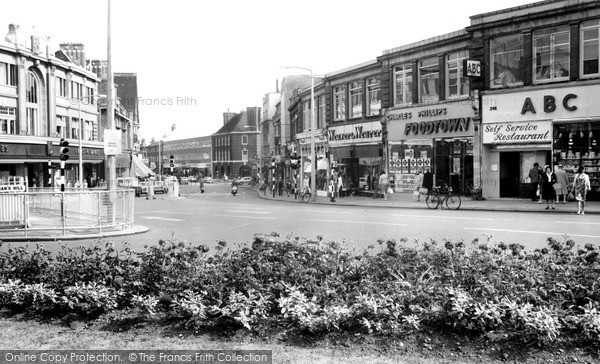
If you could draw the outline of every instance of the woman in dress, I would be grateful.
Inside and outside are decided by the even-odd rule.
[[[563,164],[559,164],[557,169],[555,170],[556,180],[557,178],[557,183],[560,183],[560,189],[556,190],[555,190],[557,195],[556,202],[557,203],[559,203],[560,197],[561,195],[563,198],[563,204],[566,203],[566,200],[568,192],[568,185],[569,185],[567,176],[566,172],[563,168]]]
[[[547,206],[545,209],[550,209],[550,201],[552,204],[552,209],[556,209],[554,205],[556,197],[556,193],[553,186],[556,182],[556,175],[552,171],[551,167],[546,164],[544,173],[541,176],[541,194],[542,200],[546,200]]]
[[[584,172],[584,166],[579,166],[578,171],[574,179],[573,185],[573,189],[575,197],[578,204],[578,210],[577,214],[585,215],[584,210],[585,203],[587,192],[591,188],[589,176]]]

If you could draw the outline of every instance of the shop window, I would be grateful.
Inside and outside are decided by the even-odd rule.
[[[396,66],[394,69],[394,105],[404,105],[412,103],[412,69],[411,65],[404,65],[400,66]]]
[[[547,29],[534,32],[533,40],[534,74],[534,82],[540,82],[565,80],[569,78],[570,39],[570,35],[569,26]]]
[[[419,62],[419,88],[420,92],[419,99],[419,103],[434,102],[439,101],[439,62],[437,58],[429,58],[431,59],[426,59]]]
[[[367,80],[367,116],[379,115],[381,107],[381,93],[380,77],[374,77]]]
[[[353,82],[350,86],[350,102],[351,118],[358,118],[362,117],[362,84],[359,82]]]
[[[317,125],[316,128],[318,129],[323,128],[325,124],[326,106],[325,99],[325,95],[322,95],[318,97],[318,106],[319,104],[318,111]]]
[[[513,35],[492,39],[490,43],[491,82],[491,87],[513,87],[523,85],[524,77],[525,61],[523,55],[523,35]]]
[[[333,94],[334,100],[334,121],[340,121],[345,120],[346,116],[346,86],[338,86],[334,88],[334,96]]]
[[[594,20],[594,21],[583,23],[581,27],[581,77],[595,77],[600,76],[599,64],[600,54],[600,20]]]
[[[446,95],[448,98],[465,96],[469,96],[469,82],[467,78],[463,76],[463,62],[468,56],[468,51],[460,51],[458,52],[452,53],[446,56],[447,67],[446,68],[447,75],[446,76],[447,81],[446,84]]]

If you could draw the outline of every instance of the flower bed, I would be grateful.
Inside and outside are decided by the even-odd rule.
[[[8,248],[0,256],[0,306],[16,311],[25,310],[41,315],[54,317],[70,314],[92,319],[106,313],[137,318],[166,318],[184,321],[196,328],[216,326],[256,330],[262,328],[294,330],[316,333],[338,331],[400,335],[428,330],[476,334],[500,334],[504,337],[539,344],[560,341],[584,344],[600,342],[600,323],[599,298],[600,262],[597,248],[590,244],[577,250],[573,241],[548,240],[548,248],[527,253],[521,245],[492,244],[485,242],[427,242],[411,248],[405,241],[383,241],[358,254],[343,248],[339,244],[260,235],[255,237],[250,246],[230,251],[222,241],[213,254],[205,246],[179,242],[160,242],[140,253],[131,251],[126,245],[118,249],[111,243],[73,249],[65,248],[53,256],[40,245],[31,251],[24,248]]]

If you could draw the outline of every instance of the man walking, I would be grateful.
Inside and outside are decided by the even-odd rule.
[[[531,183],[530,187],[531,189],[531,197],[532,201],[537,201],[538,197],[536,193],[537,192],[540,180],[540,170],[539,163],[535,162],[533,166],[533,168],[531,168],[529,172],[529,176]],[[541,202],[541,198],[539,202],[540,204]]]

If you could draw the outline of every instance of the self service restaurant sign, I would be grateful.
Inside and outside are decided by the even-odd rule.
[[[541,122],[512,122],[483,124],[483,144],[515,144],[538,143],[544,143],[551,142],[552,138],[552,124],[547,121]]]

